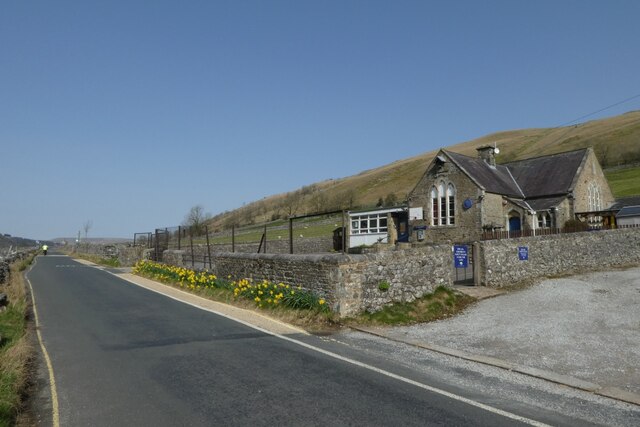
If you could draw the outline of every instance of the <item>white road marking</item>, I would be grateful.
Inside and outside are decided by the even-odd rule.
[[[544,423],[508,412],[446,391],[393,373],[376,367],[303,342],[296,339],[272,332],[239,319],[234,318],[226,314],[182,300],[178,298],[147,287],[117,275],[117,274],[109,272],[111,274],[135,285],[164,296],[199,309],[213,313],[244,325],[264,333],[281,339],[336,359],[386,376],[415,386],[423,389],[467,404],[504,417],[530,425],[540,427],[547,427],[548,425]]]
[[[33,264],[25,276],[25,278],[29,286],[31,295],[34,317],[36,327],[37,337],[44,357],[49,375],[50,389],[52,404],[52,422],[54,427],[59,427],[60,423],[59,418],[59,405],[54,372],[52,363],[42,338],[34,293],[32,285],[28,277],[27,276],[37,261],[37,257]]]

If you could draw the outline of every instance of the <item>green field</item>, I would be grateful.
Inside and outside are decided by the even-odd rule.
[[[620,197],[640,195],[640,167],[634,167],[632,168],[623,169],[608,171],[604,171],[615,197]]]
[[[333,230],[342,225],[342,220],[341,216],[319,216],[294,221],[293,228],[294,239],[302,238],[325,237],[329,237],[333,236]],[[235,238],[235,243],[259,243],[265,230],[263,225],[253,225],[255,226],[244,227],[236,229]],[[272,222],[267,225],[267,241],[284,240],[288,241],[289,235],[288,220],[280,220]],[[210,238],[210,243],[215,244],[231,244],[232,240],[230,235],[224,236],[214,236]],[[200,237],[194,240],[194,244],[199,244],[207,243]]]

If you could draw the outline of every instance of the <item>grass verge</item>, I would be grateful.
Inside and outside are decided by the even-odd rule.
[[[344,320],[346,324],[355,326],[360,325],[383,325],[387,326],[404,325],[419,323],[429,322],[454,316],[462,311],[477,300],[469,296],[443,286],[439,286],[433,293],[424,296],[409,303],[398,303],[384,307],[382,310],[372,313],[363,313],[358,316]]]
[[[234,280],[230,277],[223,279],[206,272],[197,272],[182,267],[178,267],[147,261],[141,261],[134,266],[133,273],[183,290],[209,299],[225,303],[246,309],[258,310],[284,322],[298,326],[315,333],[323,333],[338,326],[335,315],[329,308],[324,299],[302,288],[268,281],[253,281],[245,279]]]
[[[410,303],[399,303],[388,306],[375,313],[364,313],[353,318],[341,319],[327,307],[324,300],[309,292],[296,287],[264,281],[255,283],[245,279],[237,280],[222,280],[208,273],[199,273],[183,268],[143,261],[134,266],[135,274],[217,301],[247,309],[258,310],[281,321],[303,328],[312,333],[320,334],[331,332],[343,326],[374,325],[402,325],[434,321],[456,315],[473,303],[477,299],[443,286],[438,287],[434,292]]]
[[[18,416],[22,408],[24,398],[29,382],[29,367],[34,355],[32,346],[27,331],[27,325],[28,303],[24,279],[22,273],[33,260],[33,255],[25,260],[17,262],[12,265],[9,281],[0,288],[7,295],[9,304],[0,314],[0,425],[15,425]]]
[[[100,265],[117,268],[122,266],[117,258],[112,258],[97,256],[99,255],[86,254],[74,252],[69,254],[71,256],[77,258],[83,259]]]

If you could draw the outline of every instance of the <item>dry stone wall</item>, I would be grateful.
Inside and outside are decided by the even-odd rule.
[[[350,316],[362,311],[375,311],[392,302],[410,302],[432,291],[439,285],[452,285],[451,247],[446,245],[386,251],[374,254],[358,255],[328,254],[321,255],[287,254],[274,254],[223,253],[213,255],[213,272],[220,277],[249,278],[255,281],[266,280],[302,287],[324,298],[330,303],[334,310],[344,316]],[[164,260],[175,265],[182,265],[182,251],[165,251],[163,255]],[[389,290],[379,289],[382,282],[389,284]]]
[[[27,258],[32,251],[21,251],[13,253],[9,255],[0,258],[0,286],[8,282],[10,275],[10,268],[11,264],[19,260]]]
[[[599,270],[618,266],[635,265],[640,263],[640,228],[630,229],[604,230],[568,234],[488,241],[480,242],[480,284],[492,287],[506,287],[535,279],[557,275],[578,273],[587,270]],[[518,254],[520,248],[527,248],[528,260],[521,260]]]
[[[409,302],[431,292],[439,285],[452,286],[454,273],[451,245],[407,245],[396,245],[392,250],[359,255],[329,254],[294,254],[212,253],[213,272],[221,277],[246,278],[279,282],[302,287],[326,299],[340,316],[351,316],[363,311],[375,312],[391,302]],[[493,287],[506,287],[552,275],[577,273],[587,270],[600,270],[617,266],[640,264],[640,228],[636,228],[477,242],[477,283]],[[166,263],[184,265],[187,251],[170,250],[162,254]],[[122,247],[118,249],[118,255],[133,249],[138,260],[149,256],[149,250]],[[519,248],[527,248],[528,260],[519,260]],[[103,255],[112,249],[91,248],[92,253]],[[380,283],[389,283],[388,290],[381,289]]]
[[[295,254],[310,254],[333,253],[333,241],[332,237],[317,237],[315,238],[294,239],[294,244],[293,246]],[[281,239],[267,241],[266,252],[270,254],[289,254],[290,250],[289,241],[288,237]],[[235,252],[242,253],[257,253],[259,247],[259,243],[236,243],[235,248]],[[232,244],[210,244],[211,253],[227,253],[232,252]],[[193,249],[195,257],[200,258],[208,253],[206,245],[194,245]],[[181,248],[186,253],[191,254],[191,247],[187,244],[183,244]]]

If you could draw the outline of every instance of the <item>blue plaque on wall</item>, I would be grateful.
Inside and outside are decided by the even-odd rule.
[[[466,209],[470,209],[473,205],[473,201],[470,199],[468,198],[464,200],[463,204],[463,208]]]
[[[466,245],[455,245],[453,249],[454,255],[454,264],[455,268],[468,268],[468,249]]]
[[[524,246],[526,247],[518,247],[518,254],[519,260],[523,261],[528,260],[528,247]]]

